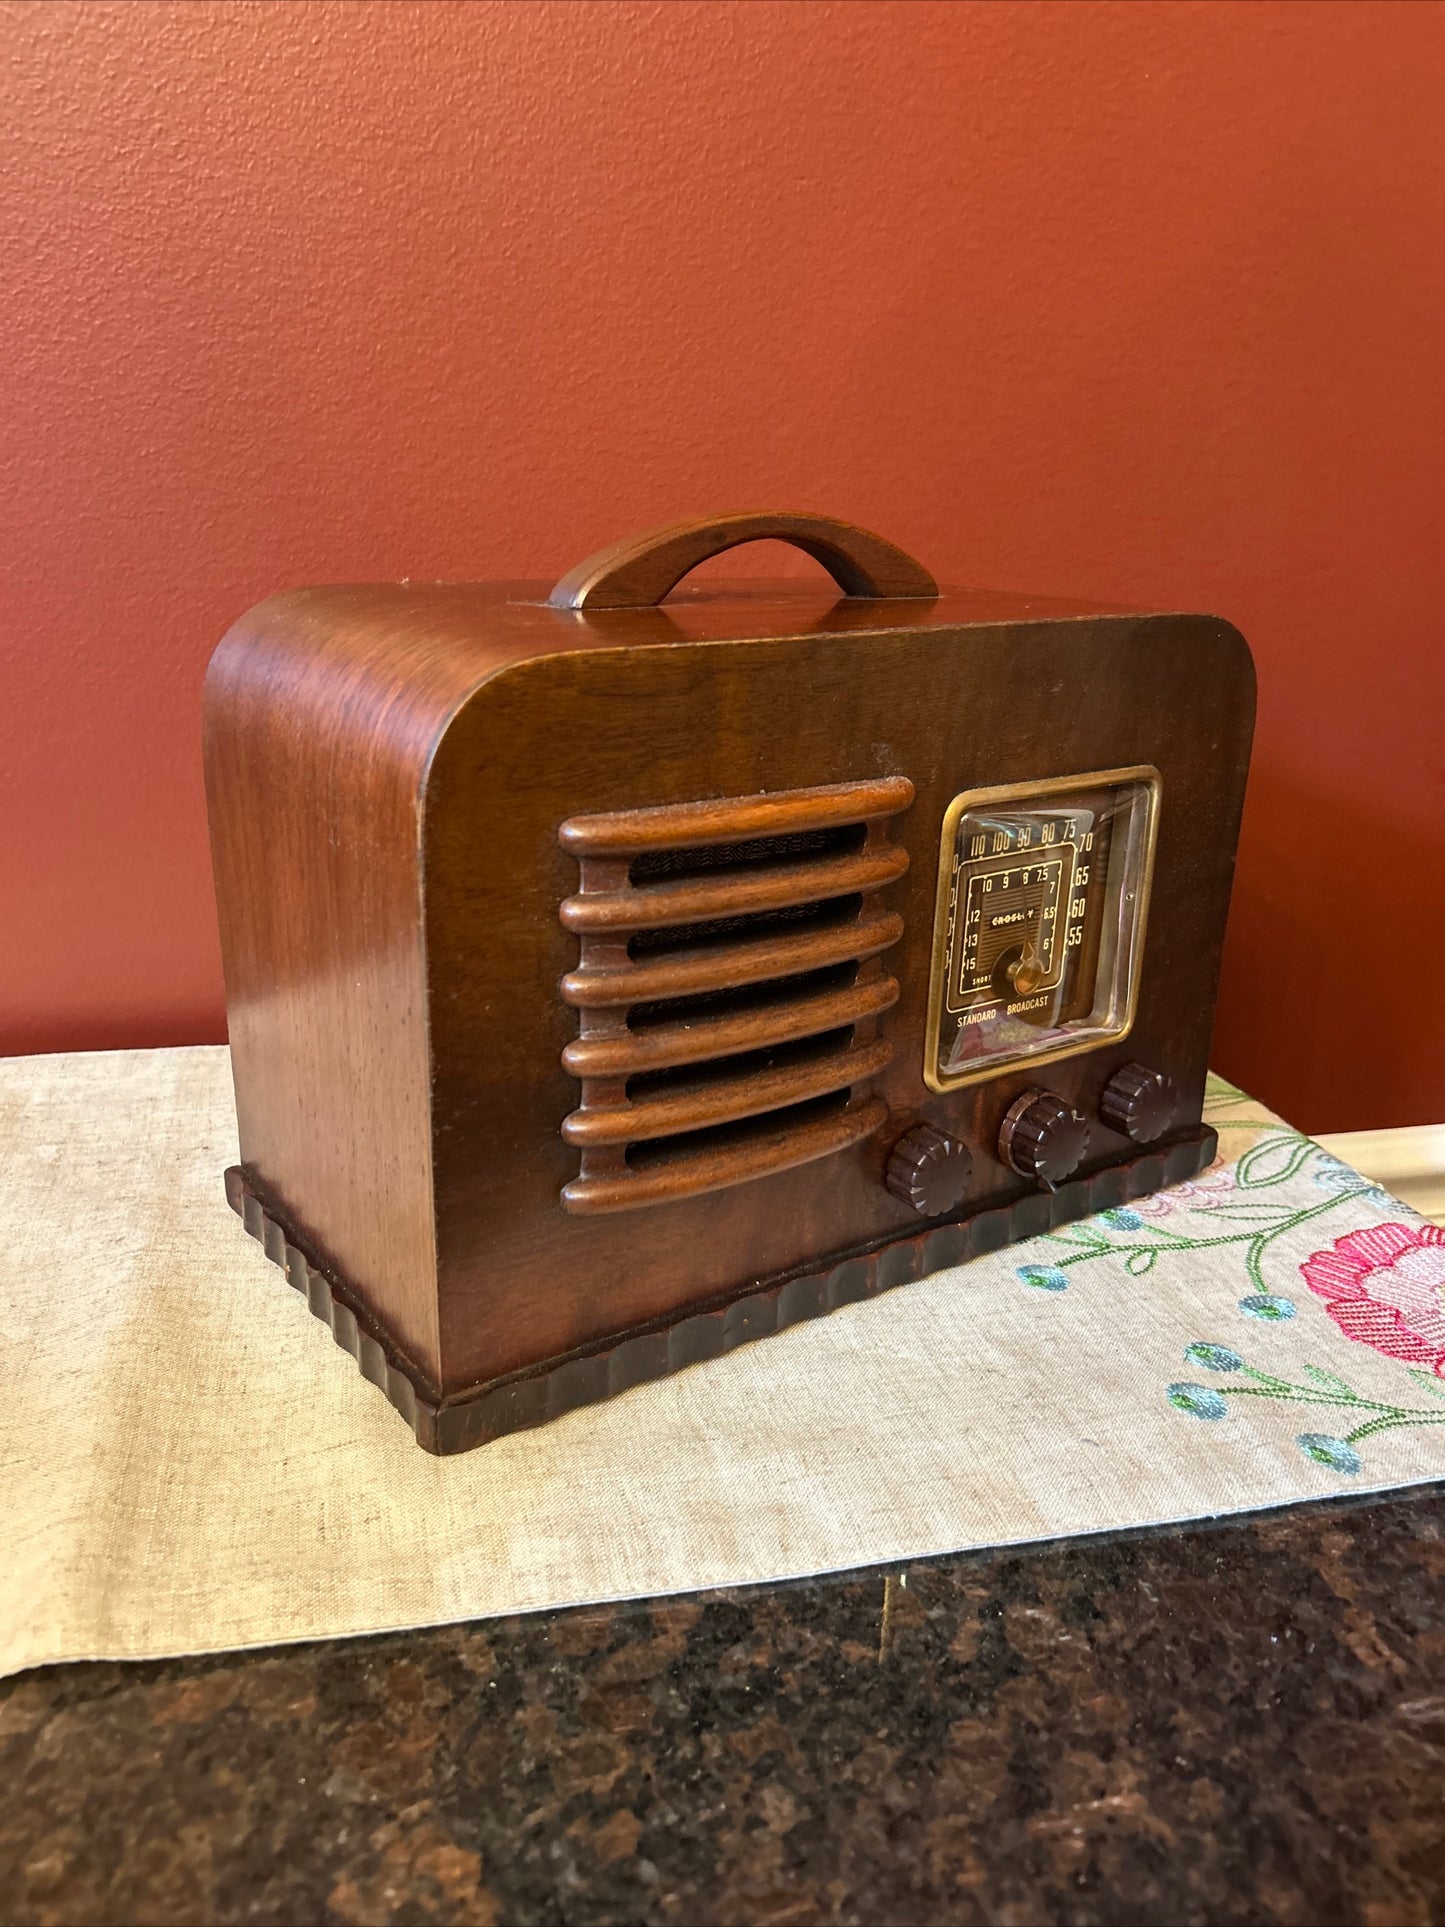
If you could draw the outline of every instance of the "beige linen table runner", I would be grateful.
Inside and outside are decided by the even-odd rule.
[[[1208,1105],[1227,1161],[1192,1184],[942,1274],[456,1459],[431,1459],[225,1207],[220,1173],[237,1156],[226,1050],[201,1048],[0,1061],[3,1185],[0,1300],[0,1671],[68,1658],[135,1658],[360,1633],[582,1602],[780,1578],[959,1549],[1208,1515],[1439,1478],[1445,1468],[1445,1234],[1224,1085]]]

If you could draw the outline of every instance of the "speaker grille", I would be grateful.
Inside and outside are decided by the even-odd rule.
[[[559,830],[559,842],[580,864],[579,890],[560,905],[561,923],[580,940],[579,965],[562,979],[561,994],[579,1013],[579,1035],[564,1050],[563,1064],[581,1083],[580,1104],[562,1123],[563,1136],[580,1150],[580,1171],[561,1193],[565,1208],[578,1213],[614,1211],[679,1200],[808,1162],[862,1140],[881,1124],[886,1108],[867,1087],[892,1054],[877,1021],[900,994],[881,957],[903,935],[902,919],[879,905],[876,895],[905,872],[909,857],[889,840],[889,820],[913,800],[913,784],[899,777],[571,818]]]

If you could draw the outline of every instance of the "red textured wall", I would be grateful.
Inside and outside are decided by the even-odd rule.
[[[0,22],[0,307],[4,856],[0,871],[0,1048],[15,1051],[218,1038],[224,1025],[196,740],[204,661],[234,615],[277,586],[316,579],[557,573],[604,540],[681,515],[740,506],[816,507],[878,527],[954,581],[1221,611],[1250,635],[1261,673],[1259,736],[1215,1056],[1219,1066],[1316,1130],[1445,1118],[1442,452],[1445,447],[1445,148],[1439,119],[1445,11],[1434,5],[349,4],[118,4],[7,7]]]

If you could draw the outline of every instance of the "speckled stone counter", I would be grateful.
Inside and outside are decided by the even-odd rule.
[[[966,1556],[757,1590],[571,1611],[474,1626],[191,1661],[52,1668],[0,1684],[0,1916],[10,1923],[609,1922],[1359,1922],[1378,1927],[1445,1920],[1445,1487],[1391,1499],[1314,1506],[1220,1524]]]

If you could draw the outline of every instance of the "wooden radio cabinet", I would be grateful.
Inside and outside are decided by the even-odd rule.
[[[556,585],[408,583],[297,589],[265,601],[230,630],[207,674],[204,748],[242,1158],[226,1182],[233,1207],[432,1451],[454,1452],[1198,1171],[1214,1152],[1200,1109],[1254,709],[1248,648],[1223,620],[937,587],[922,566],[875,535],[822,517],[774,515],[684,525],[606,550]],[[759,536],[793,541],[825,565],[838,584],[711,585],[663,599],[699,560]]]

